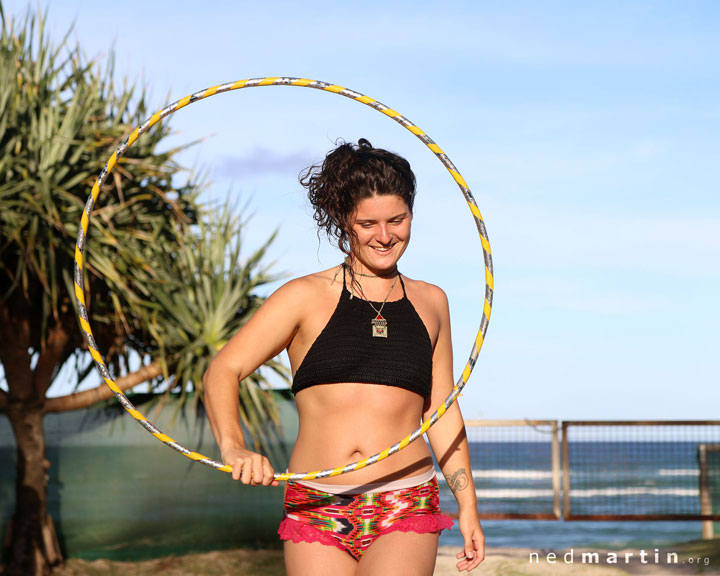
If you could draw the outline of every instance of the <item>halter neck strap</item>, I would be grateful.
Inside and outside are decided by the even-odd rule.
[[[345,263],[341,265],[343,272],[343,286],[347,291],[346,274],[346,270],[349,266]],[[400,282],[403,292],[403,297],[407,299],[406,288],[401,274],[398,270],[398,278]]]

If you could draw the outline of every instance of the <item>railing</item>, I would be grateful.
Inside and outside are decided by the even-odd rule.
[[[583,520],[702,520],[704,537],[712,537],[712,521],[720,521],[720,421],[623,421],[473,420],[466,422],[479,509],[482,518],[493,519],[513,518]]]

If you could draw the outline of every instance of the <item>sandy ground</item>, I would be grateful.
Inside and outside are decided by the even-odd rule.
[[[720,538],[712,541],[695,541],[658,549],[656,560],[655,549],[647,549],[643,559],[639,550],[609,551],[600,549],[544,550],[513,548],[490,548],[485,561],[472,574],[479,576],[666,576],[691,574],[720,575]],[[166,558],[134,563],[103,560],[87,561],[72,558],[62,567],[53,572],[53,576],[107,576],[111,575],[152,576],[188,576],[205,575],[281,576],[285,575],[281,550],[256,550],[240,549]],[[455,555],[459,549],[441,547],[434,576],[457,575]],[[598,554],[596,563],[583,562],[582,552]],[[677,552],[677,563],[667,563],[666,552]],[[618,556],[615,564],[611,563],[614,554]]]

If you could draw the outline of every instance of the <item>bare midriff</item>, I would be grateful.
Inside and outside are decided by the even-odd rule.
[[[299,392],[296,397],[300,425],[297,440],[290,459],[289,468],[292,472],[307,472],[336,467],[361,460],[382,451],[403,438],[420,426],[423,409],[423,398],[414,392],[390,386],[361,383],[336,383],[312,386]],[[418,439],[403,450],[371,466],[339,476],[316,480],[328,484],[361,484],[397,480],[418,475],[432,468],[432,459],[425,439]]]

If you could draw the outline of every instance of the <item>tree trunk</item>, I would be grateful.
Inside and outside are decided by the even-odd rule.
[[[10,562],[5,573],[9,576],[37,576],[50,574],[52,567],[61,563],[62,557],[52,520],[47,512],[47,498],[48,470],[50,465],[45,456],[45,444],[42,405],[35,405],[23,402],[11,402],[5,412],[9,418],[15,437],[17,449],[16,484],[16,506],[10,529]]]

